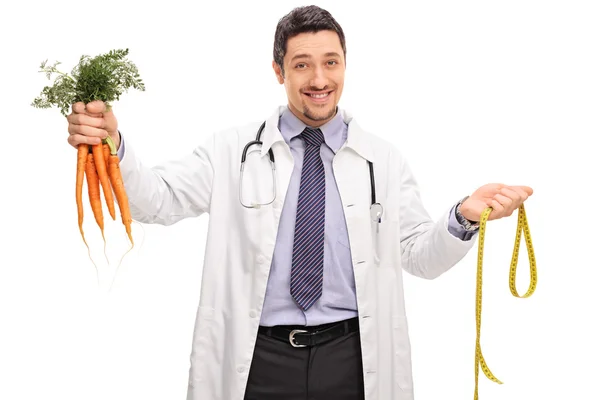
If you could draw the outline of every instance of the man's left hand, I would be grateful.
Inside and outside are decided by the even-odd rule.
[[[487,207],[492,207],[493,211],[489,215],[488,220],[494,220],[509,216],[524,203],[527,198],[533,194],[533,189],[527,186],[510,186],[498,183],[492,183],[483,186],[478,189],[467,199],[462,204],[459,210],[464,217],[472,221],[479,221],[482,213]]]

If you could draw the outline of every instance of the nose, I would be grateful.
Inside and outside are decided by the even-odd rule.
[[[325,70],[322,66],[318,66],[313,69],[314,72],[312,78],[311,76],[310,85],[313,87],[320,89],[324,88],[327,85],[328,81]]]

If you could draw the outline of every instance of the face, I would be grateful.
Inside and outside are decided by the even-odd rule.
[[[303,33],[293,37],[288,40],[286,53],[283,62],[284,71],[273,61],[273,66],[279,83],[284,85],[287,93],[289,109],[308,126],[317,127],[323,125],[334,117],[336,113],[336,108],[342,93],[345,73],[345,63],[343,51],[338,35],[334,31],[325,30],[315,33]]]

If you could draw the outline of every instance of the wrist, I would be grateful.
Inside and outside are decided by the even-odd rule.
[[[476,224],[479,223],[479,216],[478,214],[471,211],[467,206],[468,206],[468,201],[466,205],[465,203],[470,196],[466,196],[460,200],[457,206],[457,213],[458,213],[465,219],[472,224]]]
[[[463,206],[464,202],[470,197],[466,196],[460,200],[455,209],[455,215],[457,220],[465,229],[470,230],[476,230],[479,226],[479,221],[475,220],[473,216],[471,216],[469,212],[464,212],[466,211]]]

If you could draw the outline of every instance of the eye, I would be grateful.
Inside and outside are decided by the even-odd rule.
[[[328,60],[328,65],[332,66],[337,64],[337,61],[335,60],[330,60],[329,62]]]
[[[295,68],[300,69],[301,69],[307,66],[307,64],[305,63],[301,63],[297,64]]]

